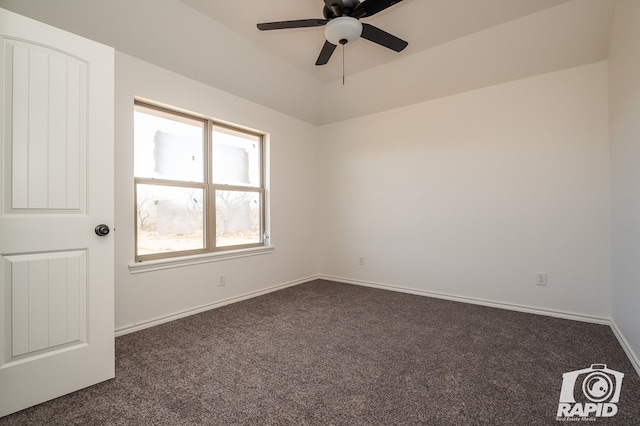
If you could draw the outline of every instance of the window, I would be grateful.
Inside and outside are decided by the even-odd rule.
[[[136,236],[135,241],[135,260],[139,261],[226,250],[264,246],[265,219],[264,158],[264,135],[136,101],[134,115]]]

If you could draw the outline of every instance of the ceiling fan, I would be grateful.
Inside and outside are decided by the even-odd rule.
[[[257,28],[261,31],[325,26],[325,43],[316,61],[316,65],[323,65],[327,64],[338,44],[344,45],[361,37],[397,52],[402,51],[409,43],[372,25],[359,22],[360,19],[372,16],[403,0],[354,0],[324,0],[323,14],[325,19],[307,19],[261,23],[257,24]]]

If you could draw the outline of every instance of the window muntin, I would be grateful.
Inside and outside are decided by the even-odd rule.
[[[135,102],[135,158],[134,162],[136,223],[135,261],[225,250],[264,246],[265,210],[263,135],[142,103]]]

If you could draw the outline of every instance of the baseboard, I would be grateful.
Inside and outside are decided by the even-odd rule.
[[[381,289],[436,298],[491,307],[554,317],[585,322],[607,325],[611,324],[611,318],[585,315],[581,314],[551,310],[522,305],[499,302],[483,299],[430,291],[423,290],[412,288],[367,281],[349,279],[340,277],[325,275],[320,275],[316,278],[337,282]]]
[[[615,321],[611,318],[611,328],[620,344],[627,355],[631,363],[639,376],[640,376],[640,360],[627,340]]]
[[[114,333],[116,337],[131,333],[175,320],[231,304],[260,296],[289,287],[315,280],[318,276],[311,276],[302,279],[296,280],[236,296],[207,304],[177,312],[171,314],[141,322],[117,328]]]
[[[436,298],[491,307],[560,318],[610,326],[615,336],[619,342],[638,375],[640,376],[640,359],[624,336],[620,329],[612,318],[601,317],[558,311],[500,302],[491,301],[483,299],[460,296],[405,287],[366,281],[349,279],[335,276],[323,275],[318,275],[316,279],[321,279],[348,284],[363,286]]]
[[[245,300],[318,279],[387,290],[473,304],[561,318],[611,326],[619,341],[623,342],[622,332],[613,326],[613,321],[609,318],[590,316],[505,303],[481,299],[423,290],[374,282],[349,279],[341,277],[320,274],[296,280],[240,295],[163,316],[121,327],[114,329],[116,337],[203,312]],[[628,354],[633,354],[625,340],[623,346]],[[638,371],[638,365],[637,356],[632,362]]]
[[[296,280],[214,302],[145,321],[122,327],[115,330],[116,337],[148,328],[178,319],[273,292],[319,279],[342,283],[411,294],[485,306],[559,318],[598,324],[609,325],[639,376],[640,376],[640,360],[615,322],[610,318],[601,317],[551,310],[515,304],[491,301],[484,299],[461,296],[412,288],[367,281],[349,279],[341,277],[320,274]]]

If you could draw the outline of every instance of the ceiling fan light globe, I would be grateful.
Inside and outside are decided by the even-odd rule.
[[[360,37],[362,33],[362,25],[358,19],[344,16],[335,18],[328,22],[325,27],[325,36],[326,40],[335,45],[341,44],[345,44],[344,39],[346,43],[354,41]]]

